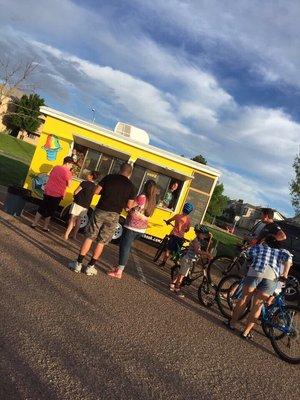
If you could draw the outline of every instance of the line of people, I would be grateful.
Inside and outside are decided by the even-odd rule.
[[[81,220],[87,213],[94,195],[99,193],[101,197],[91,215],[85,234],[85,238],[81,246],[77,259],[69,262],[69,268],[77,273],[83,272],[87,275],[97,275],[95,264],[102,254],[104,246],[110,242],[118,225],[120,214],[124,208],[128,213],[123,227],[123,231],[119,246],[119,260],[118,265],[114,266],[108,275],[114,278],[120,279],[128,261],[130,250],[135,239],[145,233],[148,227],[148,222],[156,207],[157,203],[158,187],[154,180],[149,180],[144,184],[143,192],[136,196],[134,186],[130,179],[132,172],[132,166],[125,162],[121,167],[118,174],[110,174],[106,176],[98,183],[98,171],[87,172],[86,179],[79,184],[73,195],[74,199],[70,209],[70,215],[67,229],[63,239],[68,240],[71,235],[76,240]],[[44,189],[44,197],[35,217],[32,228],[36,228],[41,218],[45,220],[43,230],[48,232],[50,219],[54,214],[63,198],[72,178],[71,170],[73,165],[72,157],[66,157],[62,166],[55,166],[52,170]],[[190,220],[188,216],[194,209],[192,204],[186,203],[183,208],[183,212],[172,217],[168,222],[175,221],[175,226],[172,233],[168,249],[164,257],[163,265],[176,245],[182,244],[184,235],[190,228]],[[84,261],[94,241],[96,244],[89,262],[84,266]]]

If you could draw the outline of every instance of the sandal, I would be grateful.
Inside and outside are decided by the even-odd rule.
[[[240,336],[245,340],[253,341],[254,339],[254,337],[252,333],[250,331],[249,333],[245,335],[244,332],[241,332]]]

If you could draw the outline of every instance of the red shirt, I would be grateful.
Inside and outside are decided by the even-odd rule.
[[[46,195],[54,197],[64,197],[66,189],[70,180],[72,179],[72,174],[70,170],[66,167],[64,166],[55,166],[52,170],[49,176],[49,178],[45,186],[45,190],[44,191]]]
[[[183,238],[185,233],[190,229],[190,218],[185,214],[178,214],[174,216],[175,226],[172,232],[173,235]]]

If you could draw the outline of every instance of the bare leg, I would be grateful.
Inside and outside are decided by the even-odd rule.
[[[49,229],[49,225],[50,223],[51,217],[47,217],[46,219],[45,217],[44,228],[42,229],[47,230]]]
[[[168,250],[167,249],[164,253],[163,259],[162,263],[166,263],[170,255],[170,251]]]
[[[34,227],[38,225],[38,223],[42,217],[42,215],[38,212],[36,212],[35,218],[33,223],[32,224],[33,228]]]
[[[230,323],[233,327],[235,325],[246,308],[250,300],[255,289],[254,287],[245,286],[243,289],[242,297],[237,303],[233,311],[233,314]]]
[[[74,227],[73,238],[76,239],[77,237],[77,235],[80,228],[81,221],[81,217],[79,215],[76,219],[75,228]]]
[[[252,307],[247,319],[247,323],[244,332],[243,331],[244,336],[247,336],[253,328],[261,313],[262,306],[264,301],[267,301],[269,297],[268,295],[258,291],[254,296],[253,307]]]
[[[180,274],[178,274],[174,279],[172,282],[177,288],[180,288],[182,282],[184,278],[184,275]]]
[[[94,250],[93,257],[96,260],[98,260],[102,253],[104,246],[104,244],[102,243],[97,243],[97,244]]]
[[[86,238],[83,243],[81,247],[80,254],[80,255],[85,256],[87,254],[91,247],[92,243],[92,239]]]
[[[67,240],[68,240],[70,234],[75,225],[76,221],[76,217],[75,216],[71,214],[69,220],[68,226],[64,235],[64,239]]]

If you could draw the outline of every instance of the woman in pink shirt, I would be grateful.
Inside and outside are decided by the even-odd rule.
[[[124,226],[124,228],[119,247],[119,265],[112,271],[107,274],[111,277],[121,279],[123,271],[127,263],[133,241],[145,232],[148,226],[148,220],[155,210],[156,205],[157,185],[153,180],[148,180],[145,184],[143,193],[136,198],[134,206],[129,211]]]
[[[35,229],[42,216],[45,220],[43,230],[48,233],[50,220],[53,215],[58,207],[60,202],[65,195],[66,189],[69,185],[72,178],[71,169],[74,163],[72,157],[65,157],[64,161],[62,166],[55,166],[50,173],[49,178],[45,186],[43,200],[36,214],[34,222],[31,226]]]

